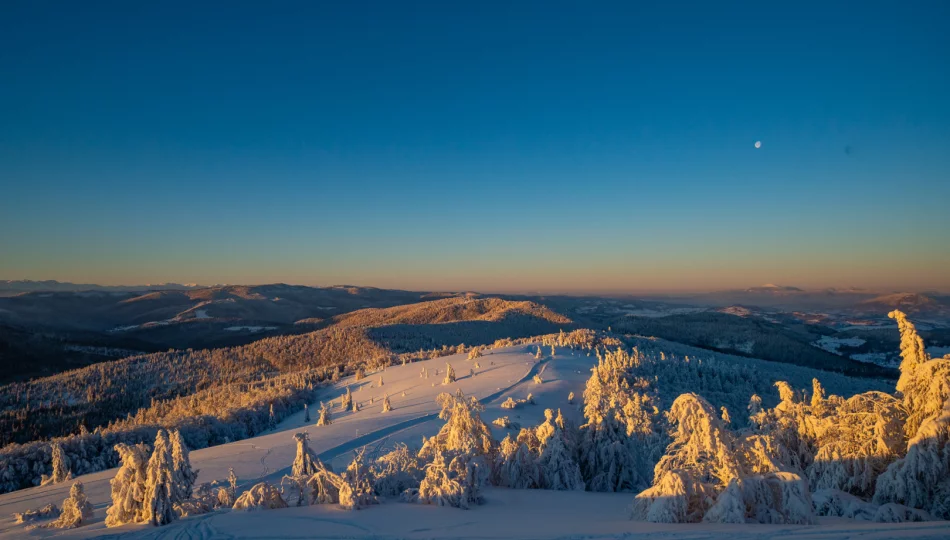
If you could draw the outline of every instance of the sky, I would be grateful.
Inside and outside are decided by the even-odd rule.
[[[545,292],[630,292],[705,290],[775,283],[811,288],[848,286],[915,290],[950,289],[950,7],[945,1],[887,2],[648,2],[67,2],[6,0],[0,11],[0,279],[47,279],[100,284],[183,283],[357,284],[410,289]]]

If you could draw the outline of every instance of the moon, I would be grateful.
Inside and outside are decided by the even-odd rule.
[[[757,141],[754,143],[754,147],[757,149],[761,148],[762,144],[761,141]]]

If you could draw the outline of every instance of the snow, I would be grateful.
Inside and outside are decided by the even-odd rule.
[[[94,517],[80,528],[64,530],[37,529],[29,531],[14,522],[13,513],[60,503],[69,495],[70,483],[54,484],[0,495],[0,540],[28,537],[95,538],[127,533],[132,538],[173,537],[212,538],[222,537],[265,538],[313,536],[359,538],[588,538],[599,537],[652,538],[660,536],[755,538],[806,536],[817,538],[950,538],[950,522],[902,523],[870,523],[835,517],[820,517],[817,525],[658,524],[629,520],[629,508],[635,494],[484,488],[484,503],[467,510],[429,505],[400,503],[383,497],[380,504],[349,513],[336,505],[319,505],[254,512],[223,510],[180,519],[167,526],[128,525],[107,529],[103,523],[111,500],[110,481],[117,472],[113,469],[79,477],[94,508]],[[474,376],[468,374],[474,363],[461,354],[385,369],[385,386],[378,387],[379,372],[370,374],[359,382],[347,377],[320,393],[310,407],[318,411],[321,401],[332,407],[332,424],[324,426],[304,422],[304,410],[285,419],[273,430],[254,438],[189,453],[192,467],[199,473],[195,484],[216,481],[225,486],[232,466],[238,479],[238,495],[263,481],[275,486],[290,472],[298,449],[294,433],[307,433],[312,452],[339,472],[353,460],[353,451],[365,446],[367,459],[373,459],[402,442],[419,449],[423,436],[432,437],[442,427],[436,395],[459,390],[480,400],[486,409],[480,414],[499,442],[511,431],[491,423],[502,415],[528,427],[544,421],[544,409],[560,409],[569,422],[583,423],[580,399],[569,405],[568,394],[581,395],[596,359],[578,351],[558,349],[556,355],[539,361],[534,359],[535,345],[485,351]],[[349,387],[360,411],[340,410],[340,398]],[[536,404],[526,403],[511,411],[500,406],[506,399],[523,400],[531,393]],[[456,383],[441,384],[446,362],[459,374]],[[383,399],[388,394],[394,410],[381,415]],[[532,379],[544,367],[543,384]],[[430,378],[419,377],[422,367],[429,369]]]
[[[828,336],[824,336],[812,344],[813,345],[826,351],[839,355],[843,354],[839,350],[840,346],[853,347],[858,347],[866,343],[866,340],[859,338],[840,338]]]

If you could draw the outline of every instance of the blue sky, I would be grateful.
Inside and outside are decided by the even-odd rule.
[[[950,289],[950,68],[950,4],[943,2],[662,3],[478,2],[465,7],[452,2],[206,2],[9,2],[0,9],[0,277],[111,283],[149,282],[359,284],[406,288],[584,292],[706,289],[776,282],[803,285]]]

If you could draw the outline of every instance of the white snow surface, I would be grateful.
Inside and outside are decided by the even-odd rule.
[[[854,347],[858,347],[866,343],[866,340],[859,338],[840,338],[829,336],[824,336],[812,344],[813,345],[824,350],[838,355],[842,354],[839,350],[840,346]]]
[[[131,525],[108,529],[103,522],[110,502],[110,480],[117,471],[113,469],[79,477],[96,512],[91,522],[76,529],[28,529],[15,523],[12,514],[52,503],[62,505],[72,482],[37,487],[0,495],[0,538],[153,538],[399,538],[559,539],[628,538],[800,538],[821,539],[950,538],[950,522],[899,523],[873,523],[841,518],[819,518],[819,525],[785,525],[659,524],[629,520],[629,508],[635,494],[485,488],[486,503],[468,510],[388,501],[357,511],[345,511],[337,505],[318,505],[248,513],[225,510],[180,519],[167,526]],[[422,436],[433,436],[441,426],[435,396],[460,389],[481,399],[487,409],[481,415],[500,441],[508,430],[490,423],[502,415],[525,426],[542,422],[544,408],[560,408],[572,422],[581,423],[582,399],[569,406],[567,396],[572,390],[579,398],[595,359],[579,351],[559,348],[555,356],[538,362],[534,358],[535,346],[519,346],[488,351],[478,361],[481,367],[473,378],[468,372],[475,363],[462,354],[387,368],[383,373],[385,385],[378,387],[378,372],[358,382],[348,377],[320,394],[322,401],[334,400],[331,426],[305,425],[302,411],[282,421],[275,430],[254,438],[191,452],[191,464],[199,472],[197,482],[226,481],[231,466],[239,479],[239,493],[264,480],[276,485],[290,470],[296,451],[295,432],[309,432],[311,449],[339,471],[351,460],[353,450],[366,445],[368,458],[379,448],[390,448],[399,441],[419,448]],[[339,400],[349,386],[363,408],[358,412],[340,411]],[[499,406],[508,398],[522,399],[532,392],[536,403],[508,411]],[[456,383],[441,385],[442,374],[448,361],[459,375]],[[388,395],[394,410],[381,415],[383,396]],[[536,384],[532,378],[544,366],[543,384]],[[430,371],[427,380],[419,376],[424,366]],[[321,405],[319,400],[309,406],[314,412]]]

